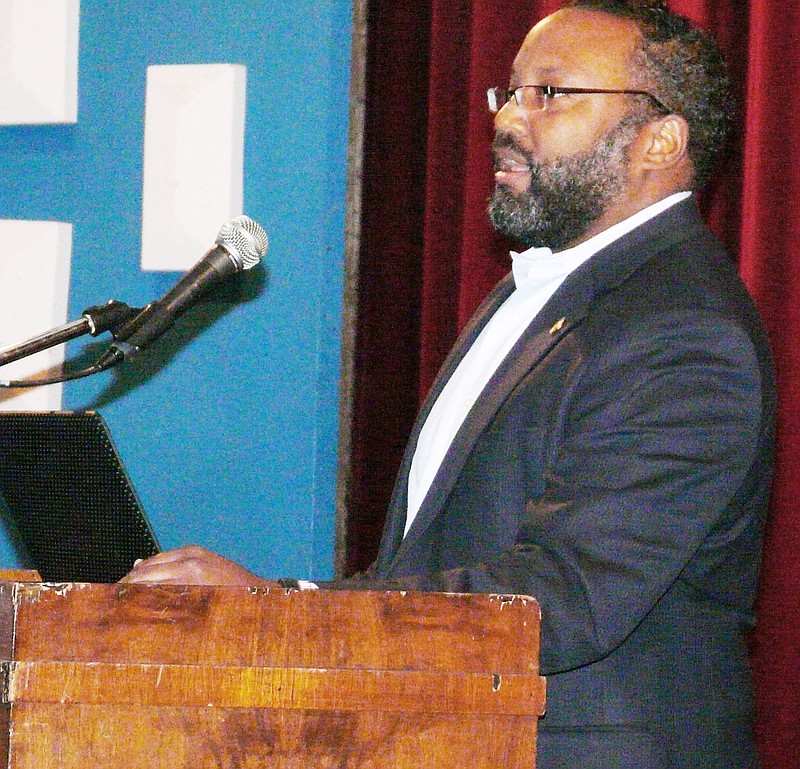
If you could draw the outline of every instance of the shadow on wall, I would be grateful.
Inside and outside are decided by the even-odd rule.
[[[255,299],[268,287],[268,273],[266,268],[262,264],[237,275],[235,280],[215,287],[212,294],[204,298],[176,321],[163,338],[158,339],[143,353],[131,362],[123,362],[113,369],[113,378],[107,388],[85,408],[92,410],[97,410],[121,398],[155,376],[185,346],[224,316],[239,306]],[[107,336],[85,345],[79,354],[67,360],[65,364],[65,371],[79,371],[94,364],[109,346],[111,337]],[[18,395],[19,389],[0,390],[0,404]],[[37,372],[31,379],[44,379],[58,374],[57,368]]]

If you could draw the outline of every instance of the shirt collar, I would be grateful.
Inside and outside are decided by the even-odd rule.
[[[548,247],[534,247],[519,253],[511,251],[512,267],[515,283],[518,289],[533,281],[540,282],[568,274],[593,255],[611,243],[678,202],[690,196],[692,192],[686,191],[673,194],[639,211],[633,215],[574,247],[553,253]]]

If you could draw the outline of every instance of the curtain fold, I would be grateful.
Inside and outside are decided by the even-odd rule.
[[[527,30],[537,21],[560,6],[556,0],[500,0],[466,3],[462,0],[432,0],[433,33],[431,39],[430,119],[426,147],[428,161],[423,268],[423,292],[421,300],[420,400],[424,397],[454,339],[488,291],[509,269],[508,246],[490,227],[484,210],[493,185],[489,147],[493,132],[491,116],[486,107],[485,91],[490,86],[506,84],[513,59]],[[459,33],[451,29],[454,5],[471,11]],[[452,95],[442,101],[442,94]]]
[[[417,406],[459,330],[486,293],[509,270],[508,247],[489,227],[484,208],[493,184],[489,149],[493,124],[484,104],[486,87],[505,84],[514,55],[531,24],[561,5],[554,0],[370,0],[365,188],[355,372],[356,412],[347,560],[351,571],[367,565],[374,555],[394,474]],[[715,32],[727,57],[741,108],[731,154],[711,187],[700,196],[705,216],[734,258],[761,311],[771,337],[778,374],[780,400],[776,474],[752,654],[757,693],[759,744],[765,769],[800,766],[800,511],[796,500],[800,492],[800,216],[800,165],[795,160],[800,138],[800,4],[776,0],[673,0],[670,7]]]
[[[800,490],[800,266],[800,169],[794,155],[800,150],[800,55],[800,5],[772,0],[753,0],[750,11],[743,189],[741,208],[740,270],[761,311],[771,339],[778,377],[779,411],[776,464],[771,515],[762,568],[757,629],[752,650],[757,699],[759,743],[764,769],[800,766],[800,506],[797,501]]]
[[[337,559],[346,574],[365,569],[375,556],[391,487],[417,407],[420,293],[424,229],[421,225],[424,212],[427,113],[430,52],[430,7],[415,0],[377,1],[368,4],[367,19],[366,86],[360,245],[358,261],[356,327],[353,343],[353,381],[350,472],[343,495],[346,517],[343,540]]]

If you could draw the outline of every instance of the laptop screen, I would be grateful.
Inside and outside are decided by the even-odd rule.
[[[115,582],[130,570],[135,559],[147,557],[159,551],[159,546],[101,416],[96,411],[80,412],[0,412],[0,510],[4,506],[10,534],[21,543],[33,568],[48,582]]]

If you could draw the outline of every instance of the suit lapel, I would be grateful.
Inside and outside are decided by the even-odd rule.
[[[398,472],[387,515],[376,564],[379,569],[386,566],[394,557],[404,537],[407,503],[408,476],[420,432],[433,405],[460,362],[492,315],[514,290],[513,277],[509,274],[495,286],[465,326],[441,367],[419,411],[406,446],[402,463]]]
[[[413,544],[424,532],[441,509],[468,458],[475,443],[493,419],[506,400],[525,376],[540,364],[550,351],[585,318],[589,303],[585,281],[572,281],[570,286],[564,284],[545,305],[525,331],[488,383],[467,416],[447,452],[437,475],[408,533],[399,545],[398,555]],[[407,469],[402,475],[404,486],[407,486],[408,473]],[[464,355],[462,350],[459,359]]]
[[[691,198],[676,205],[595,254],[572,273],[548,301],[520,338],[485,388],[460,428],[408,533],[404,538],[408,475],[420,430],[433,404],[464,355],[493,314],[514,289],[510,274],[495,288],[466,327],[443,365],[414,425],[395,487],[377,565],[385,568],[421,536],[442,508],[477,440],[519,382],[545,358],[547,354],[592,312],[606,294],[623,283],[647,261],[672,244],[691,237],[697,227],[705,228]]]

